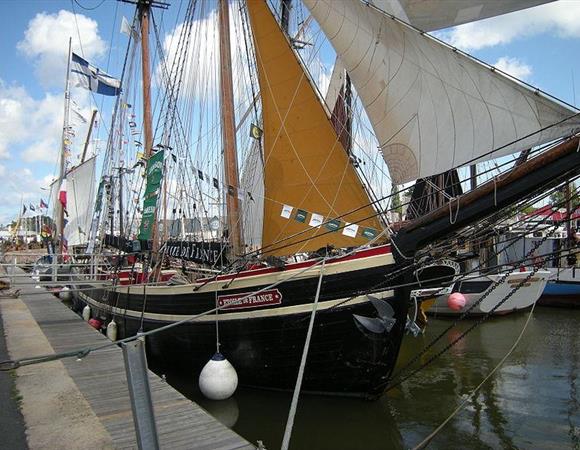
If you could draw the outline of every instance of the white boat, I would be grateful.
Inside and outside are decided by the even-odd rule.
[[[514,292],[507,300],[493,311],[492,315],[501,315],[529,308],[537,301],[542,293],[551,274],[546,270],[539,270],[523,285],[514,291],[519,284],[530,275],[531,271],[512,272],[492,290],[499,280],[505,277],[505,274],[481,275],[468,276],[456,282],[453,287],[452,292],[458,292],[464,295],[466,300],[465,306],[459,310],[453,310],[448,305],[448,295],[441,295],[436,298],[434,303],[427,312],[431,315],[459,316],[485,296],[485,298],[470,311],[469,315],[480,315],[490,313],[505,297]]]

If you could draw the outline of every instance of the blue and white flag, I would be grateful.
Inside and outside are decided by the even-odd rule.
[[[77,78],[77,85],[84,88],[99,94],[110,96],[115,96],[120,94],[121,90],[121,83],[119,79],[114,78],[90,64],[85,60],[72,52],[71,71]]]

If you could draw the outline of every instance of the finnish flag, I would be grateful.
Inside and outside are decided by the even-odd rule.
[[[99,94],[110,96],[117,96],[121,91],[121,83],[119,79],[114,78],[90,64],[85,60],[76,54],[72,52],[71,69],[71,73],[75,74],[78,81],[76,85],[84,88]]]

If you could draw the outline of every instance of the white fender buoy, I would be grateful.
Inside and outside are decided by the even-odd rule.
[[[89,306],[87,305],[83,308],[82,313],[83,320],[84,320],[88,322],[91,316],[91,310]]]
[[[70,288],[66,286],[64,286],[60,291],[58,295],[61,300],[67,301],[71,300],[72,296],[72,293],[70,292]]]
[[[117,339],[117,325],[114,320],[110,320],[112,321],[107,325],[106,334],[108,338],[112,341],[116,341]]]
[[[211,400],[223,400],[229,398],[236,390],[238,383],[238,378],[236,370],[220,352],[214,354],[210,360],[203,368],[199,377],[199,386],[201,391],[204,396]]]

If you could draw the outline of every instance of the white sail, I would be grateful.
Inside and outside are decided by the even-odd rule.
[[[66,175],[67,185],[67,207],[68,217],[66,217],[67,223],[64,230],[64,235],[67,240],[69,246],[78,245],[88,242],[88,235],[91,224],[95,192],[95,170],[96,158],[94,157],[71,169]]]
[[[580,128],[580,119],[576,118],[533,135],[529,135],[572,116],[574,112],[561,104],[551,100],[423,34],[358,1],[305,0],[306,5],[329,39],[347,70],[368,114],[393,180],[397,184],[439,173],[475,160],[483,161],[523,150],[555,139]]]
[[[242,191],[244,192],[243,224],[244,240],[245,244],[252,250],[262,247],[262,233],[264,209],[264,166],[260,147],[257,140],[253,140],[250,151],[249,151],[243,166],[243,170],[240,182]]]
[[[394,15],[424,31],[432,31],[496,16],[554,1],[555,0],[420,0],[372,0],[371,2],[379,8]],[[399,13],[403,10],[406,18]]]

